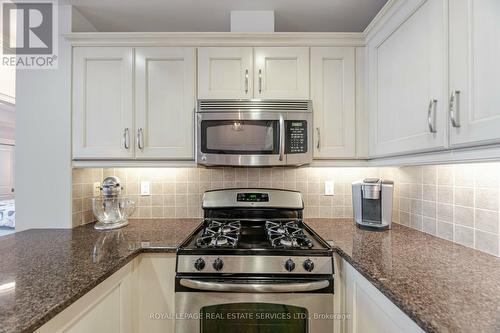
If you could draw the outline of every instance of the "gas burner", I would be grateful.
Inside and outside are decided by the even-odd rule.
[[[276,222],[266,221],[266,227],[268,239],[271,245],[276,248],[298,248],[305,249],[312,248],[313,244],[311,240],[306,236],[302,229],[296,221],[280,222]]]
[[[196,246],[202,248],[213,248],[228,247],[233,248],[237,245],[239,238],[241,225],[239,221],[228,222],[210,221],[204,230],[202,234],[196,241]]]

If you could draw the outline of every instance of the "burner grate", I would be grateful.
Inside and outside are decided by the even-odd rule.
[[[241,224],[240,221],[224,222],[215,221],[211,221],[205,228],[202,234],[196,241],[196,246],[200,248],[219,248],[224,247],[233,248],[237,246],[240,235]]]
[[[266,221],[266,228],[268,239],[272,247],[277,248],[293,248],[308,249],[313,247],[312,241],[307,237],[302,229],[296,221],[274,222]]]

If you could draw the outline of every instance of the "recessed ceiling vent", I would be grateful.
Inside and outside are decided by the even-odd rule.
[[[268,11],[230,11],[231,23],[231,32],[275,32],[274,21],[274,11],[270,10]]]

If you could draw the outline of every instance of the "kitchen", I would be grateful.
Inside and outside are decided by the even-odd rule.
[[[500,95],[497,90],[500,23],[500,4],[495,0],[463,0],[315,1],[306,5],[299,1],[258,1],[251,5],[242,2],[156,1],[147,6],[134,2],[68,0],[52,6],[52,52],[56,68],[18,68],[15,74],[15,169],[16,233],[0,237],[0,332],[262,332],[500,332],[499,248],[500,236]]]

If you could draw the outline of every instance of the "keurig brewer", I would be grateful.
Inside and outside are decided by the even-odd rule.
[[[393,190],[394,186],[393,181],[374,178],[366,178],[366,179],[354,182],[352,186],[353,213],[355,222],[358,226],[373,229],[390,229],[392,221]]]

